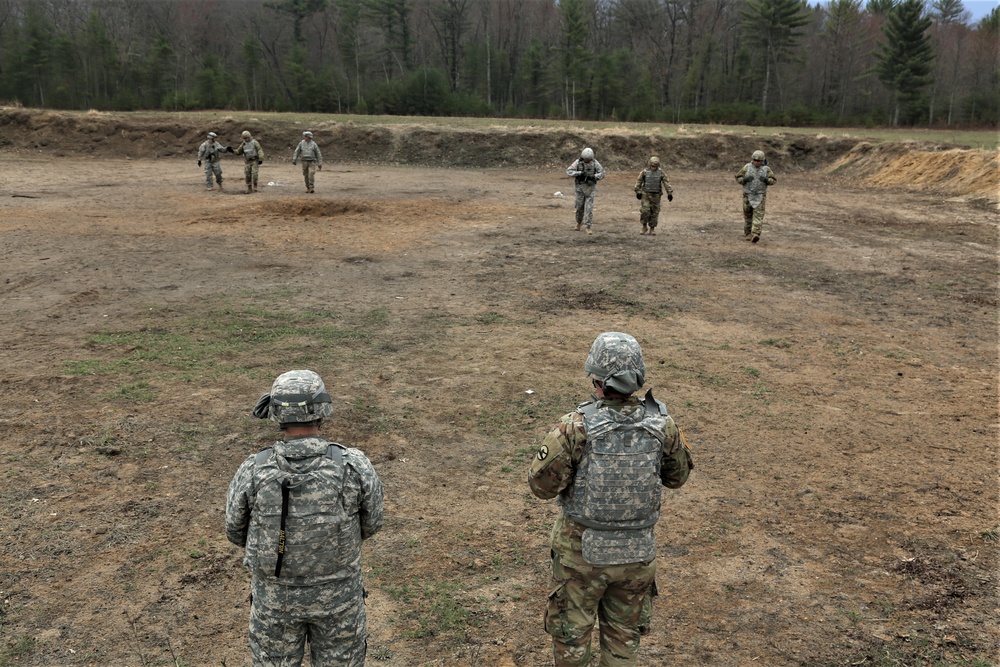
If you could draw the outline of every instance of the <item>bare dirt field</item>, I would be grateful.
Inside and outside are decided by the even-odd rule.
[[[998,656],[998,225],[995,154],[945,152],[907,169],[979,168],[969,184],[908,191],[882,171],[880,188],[852,168],[871,148],[816,141],[803,153],[792,140],[767,144],[776,175],[761,243],[744,242],[736,171],[746,160],[754,138],[713,139],[702,160],[686,145],[682,168],[664,159],[675,192],[655,237],[640,236],[632,184],[649,145],[641,139],[609,137],[609,176],[599,185],[593,237],[573,230],[572,183],[563,173],[583,145],[551,136],[547,161],[532,164],[530,141],[509,167],[443,168],[457,138],[423,136],[410,160],[365,161],[359,131],[341,152],[331,140],[315,194],[306,195],[287,146],[255,128],[267,151],[259,194],[243,195],[241,163],[225,159],[226,192],[206,192],[194,157],[201,128],[181,128],[170,154],[124,150],[116,137],[143,134],[112,123],[100,131],[21,132],[0,118],[0,383],[5,406],[0,421],[0,666],[247,666],[248,577],[222,529],[226,487],[241,460],[274,440],[274,426],[248,415],[257,397],[285,370],[306,367],[320,372],[338,403],[326,436],[366,451],[386,485],[386,527],[364,547],[371,666],[541,667],[552,663],[541,620],[549,584],[547,537],[558,506],[532,498],[524,479],[534,448],[559,417],[590,396],[582,366],[590,343],[602,330],[630,331],[644,346],[651,388],[685,431],[697,464],[686,487],[666,494],[658,534],[660,595],[640,663],[649,666],[988,666]],[[469,140],[468,156],[497,146]]]

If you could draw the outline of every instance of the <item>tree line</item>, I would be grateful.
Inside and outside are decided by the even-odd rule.
[[[665,122],[710,122],[783,125],[875,125],[994,126],[1000,123],[1000,7],[973,25],[959,0],[835,0],[812,6],[805,0],[0,0],[0,103],[67,109],[132,110],[230,109],[375,114],[493,116]]]

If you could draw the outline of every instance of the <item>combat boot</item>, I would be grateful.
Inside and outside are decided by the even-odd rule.
[[[648,228],[646,224],[643,224],[642,227],[642,231],[641,229],[640,235],[646,235],[648,231]]]
[[[587,235],[592,235],[593,233],[591,227],[588,226],[586,230]]]
[[[582,229],[582,222],[578,222],[576,225],[576,231],[581,231]]]
[[[751,243],[755,244],[759,241],[760,237],[760,235],[758,234],[754,234],[751,238]]]

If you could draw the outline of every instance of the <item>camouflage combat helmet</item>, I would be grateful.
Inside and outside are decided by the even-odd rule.
[[[585,371],[589,376],[601,382],[607,387],[624,395],[630,395],[635,392],[644,384],[646,371],[641,348],[635,338],[628,334],[617,332],[607,332],[601,334],[595,339],[585,363]]]
[[[757,150],[752,153],[751,160],[754,161],[762,161],[766,158],[764,152],[760,150]]]
[[[660,160],[658,156],[653,156],[649,158],[649,165],[652,166],[657,166],[657,168],[660,164]]]
[[[259,400],[252,413],[259,418],[268,418],[281,424],[314,422],[330,415],[333,410],[332,401],[320,376],[311,370],[294,370],[282,374],[275,379],[269,394],[264,394]]]
[[[586,160],[590,160],[594,159],[594,153],[593,149],[587,147],[582,150],[581,155],[581,159]]]
[[[249,139],[252,137],[251,133],[246,130],[241,133],[241,136],[244,140]]]

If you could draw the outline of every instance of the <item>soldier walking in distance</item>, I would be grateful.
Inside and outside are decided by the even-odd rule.
[[[221,153],[226,152],[233,153],[232,146],[225,147],[216,141],[218,135],[214,132],[209,132],[206,141],[201,144],[198,153],[198,165],[200,168],[204,164],[206,180],[206,190],[213,190],[213,173],[220,191],[223,189],[223,181],[221,163]]]
[[[319,146],[313,139],[313,134],[309,131],[305,131],[301,140],[294,151],[291,164],[296,165],[299,160],[302,160],[302,170],[304,178],[307,193],[314,193],[315,181],[315,170],[322,171],[322,155]]]
[[[656,555],[654,529],[660,514],[661,487],[678,488],[686,482],[694,463],[682,435],[662,403],[654,399],[650,390],[641,398],[633,395],[644,385],[646,368],[639,343],[627,333],[607,332],[596,337],[584,366],[595,390],[595,399],[566,414],[545,438],[532,463],[527,480],[533,494],[542,499],[558,498],[563,510],[551,532],[551,550],[554,590],[549,594],[544,629],[552,638],[556,667],[583,667],[591,664],[591,631],[599,623],[601,667],[634,667],[641,635],[648,632],[655,594]]]
[[[605,171],[599,162],[595,159],[593,150],[589,147],[583,149],[579,158],[570,165],[567,170],[567,175],[575,178],[575,204],[576,230],[580,231],[585,224],[588,235],[592,234],[592,223],[596,185],[597,181],[602,180],[605,176]]]
[[[764,152],[760,150],[752,152],[751,161],[744,166],[735,177],[737,182],[743,186],[744,239],[756,244],[760,239],[765,211],[765,204],[767,187],[776,183],[776,179],[768,166]]]
[[[658,223],[658,216],[660,212],[662,194],[665,189],[669,203],[673,198],[673,191],[666,174],[660,167],[660,159],[656,156],[651,156],[648,161],[646,168],[639,174],[634,187],[637,199],[641,200],[640,217],[642,228],[641,235],[655,235],[655,229]]]
[[[264,152],[259,142],[253,138],[249,131],[243,131],[241,136],[242,141],[241,145],[236,149],[236,154],[244,156],[245,162],[244,168],[247,194],[258,191],[258,183],[259,167],[262,163],[264,158]]]
[[[363,452],[327,440],[319,434],[324,419],[333,413],[333,404],[319,375],[309,370],[293,370],[276,377],[270,392],[260,397],[253,411],[254,416],[275,420],[282,431],[282,437],[269,448],[247,458],[239,467],[228,488],[226,510],[226,533],[229,541],[245,549],[244,565],[251,572],[251,599],[249,641],[254,667],[301,667],[307,638],[313,667],[363,667],[366,649],[366,617],[361,569],[361,542],[378,532],[383,524],[383,484]]]

